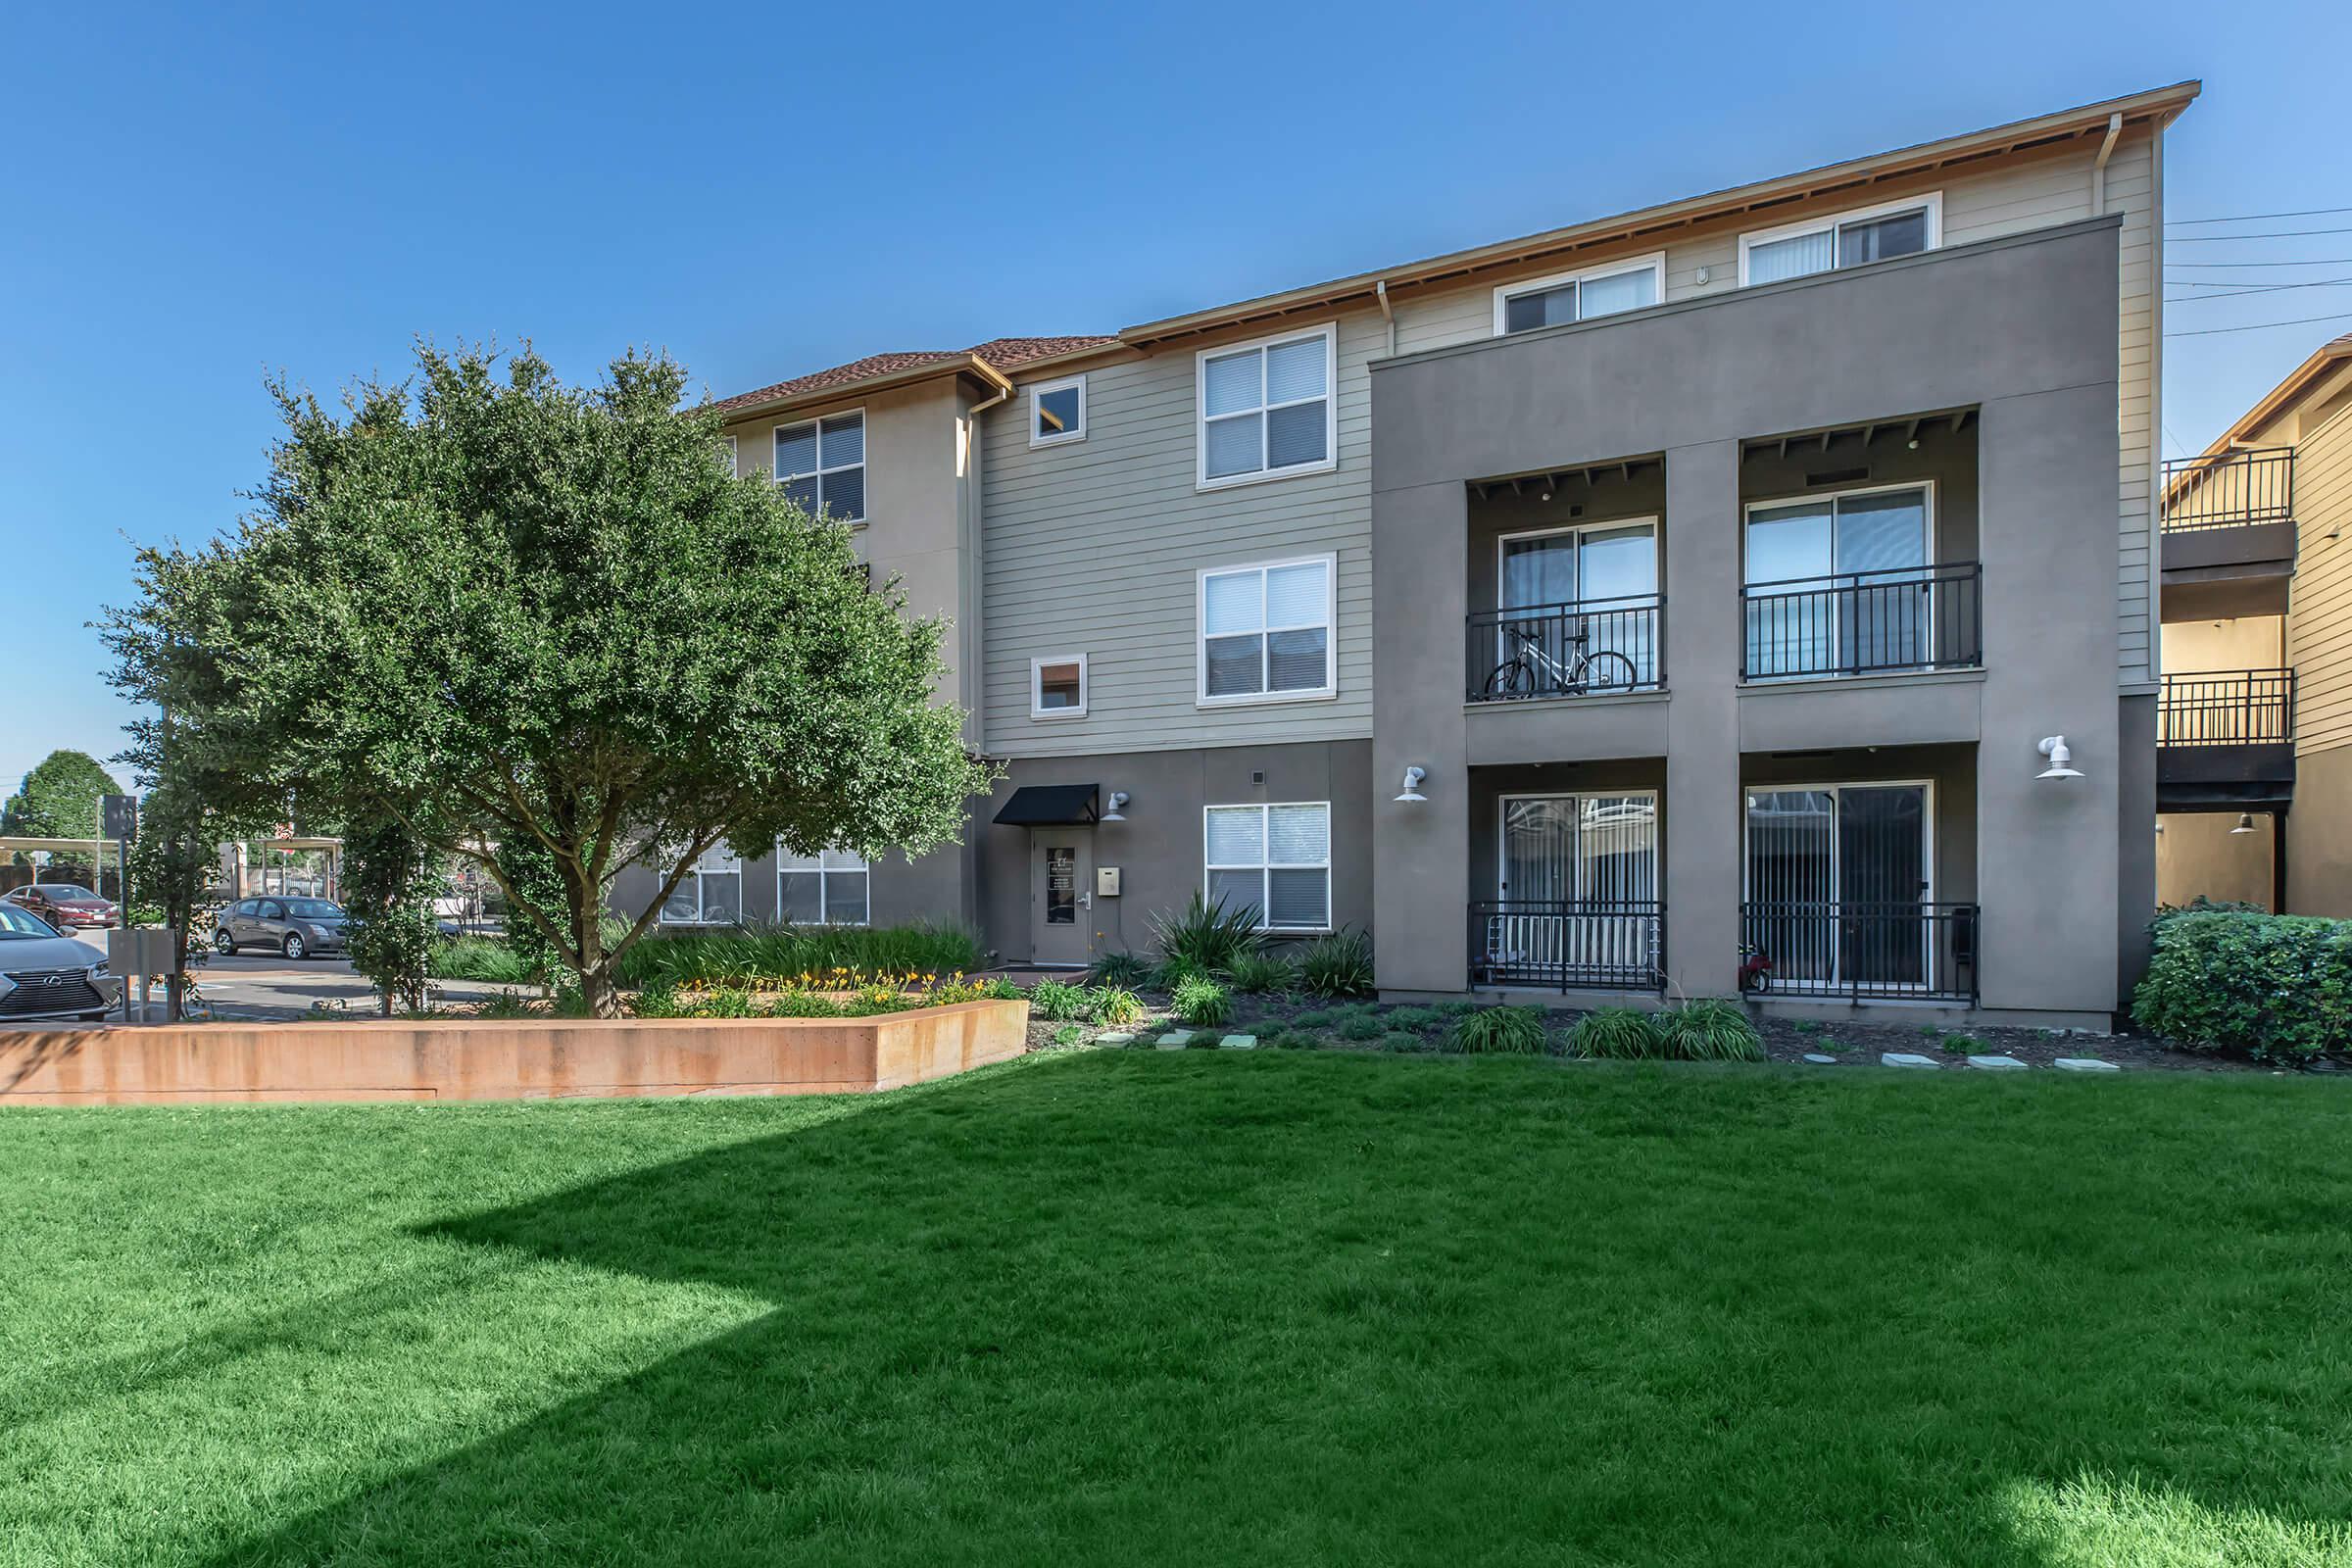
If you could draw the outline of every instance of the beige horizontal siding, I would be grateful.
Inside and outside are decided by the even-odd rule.
[[[2292,586],[2288,632],[2290,660],[2297,672],[2297,751],[2311,754],[2352,746],[2352,408],[2346,408],[2301,439],[2295,457],[2294,498],[2299,529],[2298,556]]]
[[[1027,445],[1027,400],[1018,397],[989,418],[984,436],[984,745],[994,755],[1013,757],[1368,737],[1372,722],[1368,360],[1386,350],[1386,325],[1375,313],[1339,318],[1335,470],[1205,491],[1197,488],[1195,354],[1187,348],[1088,371],[1086,439],[1034,451]],[[1206,567],[1330,552],[1337,556],[1335,663],[1339,695],[1332,700],[1204,708],[1198,705],[1197,573]],[[1088,656],[1088,712],[1083,718],[1040,720],[1029,717],[1031,659],[1079,652]]]

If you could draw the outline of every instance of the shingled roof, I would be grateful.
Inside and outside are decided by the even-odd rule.
[[[1033,362],[1116,342],[1116,337],[1105,335],[1041,337],[1002,337],[961,351],[912,351],[878,354],[717,401],[711,407],[722,415],[841,388],[932,366],[945,367],[967,358],[977,359],[1002,373]]]

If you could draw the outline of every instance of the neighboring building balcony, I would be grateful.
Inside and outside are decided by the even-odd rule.
[[[1977,562],[1960,562],[1928,566],[1843,572],[1827,576],[1750,583],[1740,590],[1745,622],[1740,679],[1744,681],[1814,679],[1977,668],[1983,664],[1982,567]]]
[[[1910,1001],[1975,1004],[1979,993],[1977,962],[1980,910],[1977,905],[1905,901],[1881,903],[1789,901],[1741,904],[1742,972],[1748,990],[1773,996],[1847,1001]]]
[[[2294,506],[2294,449],[2235,449],[2162,465],[2161,556],[2164,620],[2172,621],[2283,613],[2287,607],[2287,584],[2296,564],[2297,532]]]
[[[2169,674],[2162,676],[2158,711],[2158,790],[2160,810],[2224,809],[2282,807],[2290,802],[2295,775],[2294,670],[2284,668]]]
[[[1523,989],[1657,991],[1663,989],[1664,905],[1656,901],[1485,901],[1469,906],[1471,986]]]
[[[1664,685],[1663,594],[1643,594],[1475,612],[1466,617],[1468,700],[1474,703],[1613,695],[1658,690]]]

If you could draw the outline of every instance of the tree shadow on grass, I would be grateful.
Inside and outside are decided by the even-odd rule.
[[[222,1558],[229,1562],[1946,1562],[2204,1561],[2332,1561],[2352,1547],[2343,1409],[2352,1361],[2312,1335],[2352,1245],[2297,1200],[2352,1160],[2296,1139],[2289,1172],[2224,1170],[2227,1150],[2292,1121],[2289,1102],[2216,1086],[2201,1102],[2132,1086],[1879,1085],[1520,1063],[1133,1054],[1067,1057],[891,1098],[863,1113],[435,1226],[429,1234],[660,1281],[726,1287],[775,1303],[767,1315],[318,1511]]]

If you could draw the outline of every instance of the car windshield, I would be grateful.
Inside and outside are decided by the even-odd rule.
[[[293,899],[285,902],[291,917],[306,919],[341,919],[345,913],[338,905],[324,900],[309,899]]]
[[[27,911],[0,901],[0,941],[50,938],[58,937],[58,933],[45,922]]]
[[[98,896],[88,889],[74,884],[51,883],[47,884],[36,884],[37,891],[50,898],[64,902],[98,902]]]

